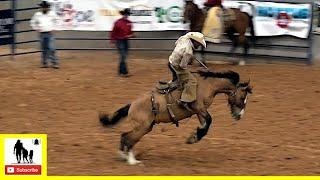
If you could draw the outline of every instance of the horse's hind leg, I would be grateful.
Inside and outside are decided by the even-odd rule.
[[[247,38],[245,37],[244,36],[243,43],[243,54],[245,59],[248,55],[249,49],[250,46]]]
[[[134,165],[140,163],[140,161],[136,160],[132,149],[133,149],[134,145],[146,134],[152,130],[154,123],[155,125],[154,121],[145,121],[141,123],[132,130],[121,135],[120,148],[120,155],[122,155],[124,159],[125,158],[130,165]],[[126,157],[125,153],[129,153],[128,154]]]
[[[201,140],[207,133],[212,122],[212,118],[210,114],[206,111],[205,111],[197,114],[199,120],[201,125],[202,126],[198,127],[196,132],[192,134],[191,135],[187,140],[186,143],[189,144],[193,144]]]
[[[234,56],[234,53],[238,45],[238,41],[235,35],[233,34],[235,33],[233,28],[229,28],[227,31],[227,36],[232,43],[232,46],[229,52],[231,55],[232,56]]]
[[[239,65],[245,65],[246,61],[248,57],[249,45],[247,38],[246,39],[245,34],[239,36],[239,40],[243,46],[243,57],[241,58],[244,58],[239,61]]]

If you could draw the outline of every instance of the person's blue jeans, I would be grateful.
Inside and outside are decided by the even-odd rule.
[[[47,60],[50,59],[52,64],[57,65],[58,63],[58,59],[55,54],[54,39],[52,33],[48,32],[41,32],[40,34],[40,38],[42,54],[41,61],[42,65],[47,65]]]
[[[126,63],[126,59],[128,55],[129,44],[128,40],[117,40],[116,45],[118,50],[120,54],[119,72],[120,75],[123,74],[125,75],[128,74],[128,71]]]

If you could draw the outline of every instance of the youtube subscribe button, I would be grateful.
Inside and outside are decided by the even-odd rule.
[[[41,165],[6,165],[5,168],[5,174],[8,175],[41,175]]]

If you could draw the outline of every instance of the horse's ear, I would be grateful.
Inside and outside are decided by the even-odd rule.
[[[245,90],[249,93],[252,94],[252,91],[253,87],[251,86],[247,86]]]
[[[248,81],[239,83],[237,86],[238,87],[248,87],[250,83],[250,78]]]

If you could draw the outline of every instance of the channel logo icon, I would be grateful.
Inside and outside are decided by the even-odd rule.
[[[43,139],[35,137],[35,138],[4,138],[5,152],[5,175],[41,175],[42,163],[42,147],[43,149],[42,143]]]

